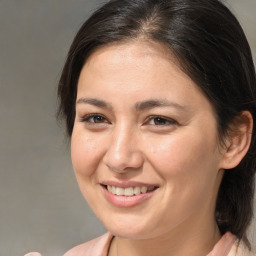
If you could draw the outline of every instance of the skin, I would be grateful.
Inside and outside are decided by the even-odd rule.
[[[76,177],[82,193],[95,213],[106,227],[115,237],[111,245],[109,255],[135,256],[154,255],[199,256],[208,254],[220,237],[214,216],[215,203],[224,168],[235,165],[232,154],[226,150],[221,150],[218,141],[217,126],[213,108],[196,84],[185,74],[180,69],[174,57],[162,45],[143,41],[105,46],[95,51],[86,62],[80,74],[77,93],[76,115],[71,142],[72,160]],[[153,184],[158,187],[150,198],[135,206],[126,208],[114,206],[105,198],[101,184],[106,180],[122,182],[133,181]],[[159,106],[153,106],[149,104],[140,104],[153,100],[165,103]],[[243,154],[235,159],[239,162]],[[87,116],[96,113],[97,117]]]

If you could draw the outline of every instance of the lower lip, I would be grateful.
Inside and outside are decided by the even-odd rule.
[[[140,204],[148,199],[153,195],[156,190],[151,191],[146,193],[141,194],[132,196],[121,196],[110,193],[105,187],[103,187],[103,191],[106,198],[109,202],[115,206],[119,207],[123,207],[123,208],[136,206]]]

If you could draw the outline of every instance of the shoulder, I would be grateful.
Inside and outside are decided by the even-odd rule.
[[[242,241],[240,242],[238,242],[238,239],[234,244],[229,253],[228,256],[256,256],[253,252],[249,251],[249,250],[246,246]]]
[[[107,256],[107,254],[111,241],[113,237],[110,233],[107,233],[99,237],[85,243],[77,246],[73,248],[64,254],[63,256]]]
[[[243,242],[238,240],[234,235],[229,232],[225,233],[227,234],[224,234],[214,247],[213,250],[206,256],[256,256],[255,254],[249,251],[249,250]]]

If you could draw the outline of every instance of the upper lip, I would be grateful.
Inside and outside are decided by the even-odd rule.
[[[111,186],[119,187],[123,188],[134,187],[143,187],[141,186],[150,187],[160,187],[155,184],[143,183],[144,182],[132,181],[104,181],[100,183],[101,185],[108,186],[108,185]]]

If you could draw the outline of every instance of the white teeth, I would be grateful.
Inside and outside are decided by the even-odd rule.
[[[125,196],[129,196],[138,195],[142,193],[146,193],[154,190],[156,188],[153,186],[148,187],[144,186],[140,187],[136,186],[137,187],[132,187],[124,188],[118,187],[107,185],[107,190],[111,193],[116,195]]]
[[[141,192],[141,191],[140,187],[135,187],[133,190],[133,191],[135,195],[139,195]]]
[[[116,193],[116,195],[120,195],[120,196],[124,195],[124,188],[118,187],[116,187],[115,195]],[[112,192],[112,191],[111,190],[111,192]]]
[[[129,188],[125,188],[124,193],[125,196],[132,196],[133,194],[133,188],[131,187],[127,187]]]
[[[141,193],[146,193],[147,191],[147,187],[143,186],[141,189]]]

